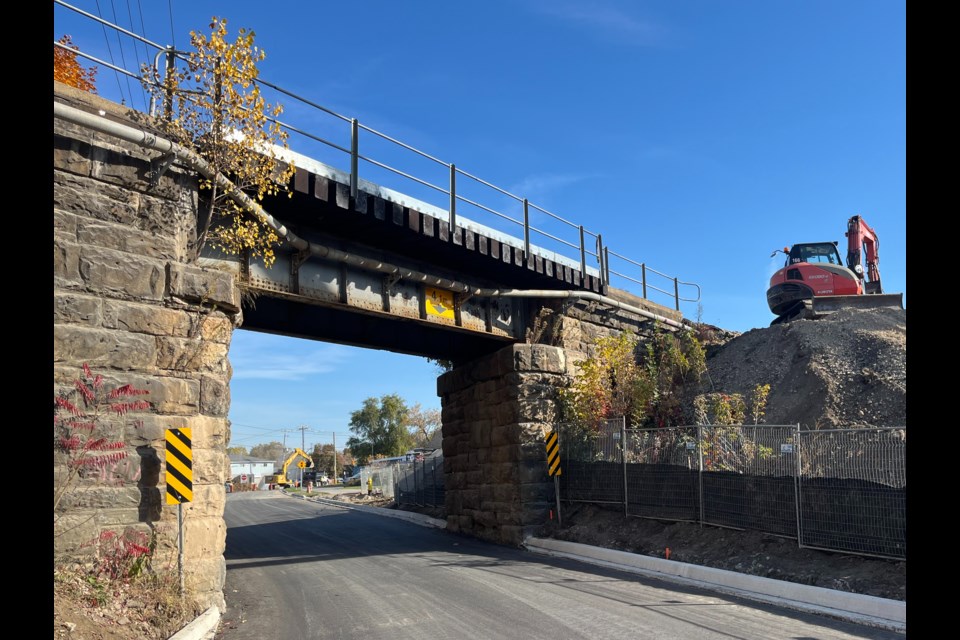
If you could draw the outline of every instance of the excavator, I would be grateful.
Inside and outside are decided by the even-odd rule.
[[[771,325],[802,318],[815,319],[844,308],[903,308],[902,293],[883,294],[879,270],[879,237],[860,215],[854,215],[847,221],[847,245],[846,266],[842,263],[838,242],[801,243],[772,252],[771,258],[780,253],[786,254],[786,264],[771,277],[767,295],[768,307],[776,316]]]
[[[267,476],[265,481],[272,485],[277,485],[281,487],[289,487],[292,483],[287,477],[287,472],[290,465],[299,457],[305,458],[304,468],[309,468],[313,466],[312,458],[300,448],[295,448],[292,454],[283,462],[281,470],[273,475]]]

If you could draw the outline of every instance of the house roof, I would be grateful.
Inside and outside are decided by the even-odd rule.
[[[229,457],[231,464],[245,463],[266,464],[275,464],[275,461],[267,459],[257,458],[252,456],[239,454],[229,454]]]

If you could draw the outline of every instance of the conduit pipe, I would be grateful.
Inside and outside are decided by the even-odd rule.
[[[358,268],[419,282],[473,297],[508,298],[555,298],[593,301],[658,321],[671,329],[691,330],[689,325],[603,295],[585,291],[502,289],[476,288],[461,282],[435,276],[385,262],[372,260],[330,247],[310,242],[298,236],[268,213],[254,200],[244,193],[225,177],[214,170],[208,162],[191,150],[149,132],[133,127],[54,101],[54,116],[62,119],[174,157],[188,167],[215,181],[221,190],[245,209],[257,216],[272,228],[294,248],[318,257],[348,264]]]

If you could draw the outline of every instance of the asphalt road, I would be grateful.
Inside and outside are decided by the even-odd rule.
[[[626,638],[672,639],[757,639],[824,640],[858,638],[903,639],[901,634],[759,604],[564,559],[546,558],[394,519],[288,497],[276,491],[228,494],[225,516],[228,527],[226,546],[227,572],[225,589],[227,608],[216,637],[221,640],[344,638],[371,639],[539,639],[548,640]]]

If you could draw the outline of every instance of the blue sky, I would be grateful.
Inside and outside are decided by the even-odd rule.
[[[764,301],[768,280],[782,260],[769,258],[771,251],[798,242],[837,240],[843,250],[846,219],[860,213],[881,237],[880,270],[885,291],[906,293],[906,97],[905,2],[889,0],[603,1],[490,0],[483,2],[291,2],[267,11],[263,2],[232,1],[104,2],[76,0],[70,4],[117,23],[161,45],[188,46],[190,29],[206,30],[211,16],[226,17],[231,37],[239,27],[252,28],[266,56],[260,76],[300,96],[360,122],[600,234],[612,250],[668,276],[700,285],[700,301],[680,304],[686,316],[739,332],[767,326],[773,317]],[[350,414],[367,397],[390,393],[436,408],[436,367],[420,358],[240,331],[231,346],[233,443],[247,445],[282,439],[282,430],[307,425],[306,442],[345,442]],[[54,39],[68,32],[81,50],[129,69],[148,56],[69,11],[54,5]],[[340,121],[285,99],[285,119],[346,147],[349,133]],[[371,139],[361,150],[436,184],[445,184],[439,167]],[[141,109],[145,101],[139,88],[102,68],[98,74],[98,92]],[[361,176],[445,208],[442,195],[361,166]],[[346,157],[320,145],[291,137],[291,148],[348,171]],[[488,192],[481,203],[518,218],[513,201]],[[480,211],[457,210],[480,223],[497,226]],[[551,220],[535,212],[532,223],[554,234]],[[695,289],[686,286],[680,295],[695,298]],[[635,292],[632,282],[613,282]]]

